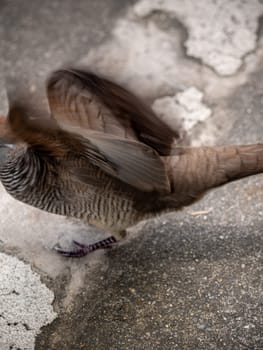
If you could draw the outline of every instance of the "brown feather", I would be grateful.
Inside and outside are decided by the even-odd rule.
[[[23,147],[18,146],[11,152],[7,162],[0,165],[0,178],[8,192],[19,200],[49,212],[76,217],[108,230],[115,234],[143,219],[168,211],[181,208],[194,202],[210,189],[240,178],[263,172],[263,144],[237,146],[192,148],[171,146],[175,136],[137,97],[114,83],[86,72],[72,69],[56,71],[48,81],[48,97],[53,118],[38,111],[24,100],[11,102],[7,122],[0,119],[1,135],[10,132],[16,140],[22,141]]]
[[[42,114],[27,106],[23,103],[13,102],[10,106],[8,117],[9,124],[12,131],[18,139],[25,142],[38,153],[61,158],[66,163],[70,155],[77,158],[82,157],[108,174],[138,189],[148,192],[155,191],[168,193],[170,189],[167,175],[163,164],[158,154],[148,146],[142,143],[126,139],[121,139],[114,136],[88,130],[84,131],[74,127],[68,127],[62,128],[57,124],[55,120],[44,118]],[[82,179],[86,178],[84,173],[89,171],[89,166],[80,168],[74,175]]]
[[[131,138],[141,141],[150,146],[163,155],[167,155],[171,152],[171,147],[175,139],[178,135],[156,116],[153,111],[132,93],[120,86],[108,80],[86,71],[70,68],[56,71],[52,74],[47,83],[47,93],[51,110],[54,117],[60,122],[64,122],[90,129],[107,133],[118,136],[122,138]]]
[[[192,203],[210,189],[241,178],[263,172],[263,144],[256,144],[252,145],[233,146],[217,147],[202,147],[198,148],[184,147],[177,148],[177,155],[169,157],[165,159],[169,173],[169,178],[171,182],[171,190],[173,195],[169,198],[176,200],[178,207],[191,204]]]

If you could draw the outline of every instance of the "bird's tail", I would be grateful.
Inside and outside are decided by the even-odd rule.
[[[167,163],[167,167],[171,184],[171,190],[177,207],[191,204],[194,200],[198,198],[205,192],[210,189],[238,179],[244,177],[263,172],[263,144],[253,144],[251,145],[217,147],[204,147],[196,148],[178,147],[175,151],[173,156],[165,159]]]

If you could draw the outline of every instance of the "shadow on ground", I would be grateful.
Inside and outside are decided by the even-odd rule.
[[[200,222],[188,222],[180,224],[170,217],[169,223],[147,223],[144,228],[145,234],[108,254],[108,271],[97,271],[86,280],[87,286],[91,277],[93,286],[88,292],[82,291],[73,308],[44,330],[37,344],[37,349],[99,349],[223,349],[262,349],[263,345],[262,293],[260,292],[262,281],[262,269],[254,267],[262,263],[262,251],[263,241],[260,221],[252,227],[223,226],[215,226]]]

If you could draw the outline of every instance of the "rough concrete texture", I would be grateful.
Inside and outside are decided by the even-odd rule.
[[[204,121],[211,116],[211,110],[202,103],[203,93],[194,87],[190,87],[182,92],[178,93],[174,96],[166,96],[155,100],[152,106],[153,110],[164,120],[168,123],[172,124],[175,114],[182,124],[178,127],[182,127],[184,131],[190,132],[193,127],[197,124]]]
[[[30,266],[25,264],[15,257],[0,253],[0,342],[1,350],[18,349],[34,349],[35,339],[40,330],[40,328],[53,321],[56,316],[51,305],[53,301],[54,297],[53,293],[40,281],[40,276],[33,272]]]
[[[204,65],[200,64],[197,60],[187,59],[182,45],[189,34],[169,9],[152,13],[142,19],[134,14],[140,2],[128,11],[126,17],[118,20],[112,30],[110,39],[105,41],[100,45],[90,50],[88,54],[81,59],[81,63],[114,79],[136,91],[152,104],[156,98],[172,96],[194,87],[204,94],[203,105],[213,105],[213,118],[209,118],[206,123],[201,124],[197,123],[196,128],[189,130],[193,145],[214,144],[217,139],[232,127],[232,119],[228,117],[227,112],[224,108],[223,99],[232,94],[236,87],[246,82],[250,73],[254,71],[256,66],[261,64],[263,52],[259,43],[256,52],[249,53],[243,60],[243,68],[231,78],[220,77]],[[182,121],[182,115],[178,108],[174,108],[174,113],[178,118],[169,118],[169,123],[176,128]],[[192,17],[198,21],[199,15],[193,11]],[[208,9],[205,5],[202,10],[210,17]],[[243,16],[250,16],[250,11],[243,10]],[[219,34],[217,27],[213,26],[212,30]],[[228,7],[224,7],[226,16],[228,16]],[[262,11],[261,6],[258,2],[258,12]],[[221,5],[218,4],[218,12],[222,11]],[[244,40],[242,44],[246,45],[249,40]],[[198,118],[203,118],[198,111],[197,112]],[[210,34],[205,38],[210,41]],[[260,31],[259,23],[256,30]],[[149,7],[153,3],[149,1]],[[240,1],[240,6],[244,3]]]
[[[195,2],[191,0],[176,1],[172,0],[140,0],[134,9],[135,13],[141,17],[147,16],[154,11],[162,11],[167,12],[177,18],[187,27],[188,33],[188,39],[184,42],[188,55],[194,57],[201,59],[204,63],[212,67],[218,74],[225,75],[230,75],[236,72],[240,67],[244,56],[256,48],[257,20],[263,13],[263,6],[261,2],[257,0],[248,0],[244,1],[236,0],[229,1],[225,0],[219,2],[216,0],[203,0]]]
[[[223,349],[263,349],[263,287],[262,283],[263,247],[262,225],[263,211],[263,181],[261,174],[214,190],[193,206],[139,225],[130,229],[130,238],[119,247],[105,254],[100,251],[80,260],[65,259],[56,255],[52,248],[59,240],[61,245],[68,245],[73,237],[83,242],[93,242],[104,234],[78,222],[46,213],[17,202],[0,189],[0,227],[1,251],[25,260],[55,295],[54,309],[59,316],[37,336],[35,349],[39,350],[68,349],[73,350],[128,349],[192,350]],[[257,20],[262,12],[261,2],[236,0],[230,2],[202,1],[142,1],[135,3],[131,1],[77,1],[69,0],[44,3],[37,0],[25,6],[22,2],[5,1],[0,3],[1,47],[0,52],[1,96],[0,110],[3,114],[7,109],[3,78],[16,77],[18,82],[25,80],[31,92],[43,89],[43,81],[47,73],[65,62],[79,62],[107,75],[135,90],[158,109],[158,113],[174,127],[188,128],[189,141],[194,145],[207,144],[245,143],[262,141],[263,121],[263,43],[261,25]],[[49,310],[51,299],[42,299],[41,310]],[[32,318],[31,327],[37,330],[39,326]],[[16,280],[9,277],[10,285],[16,284]],[[25,307],[21,312],[26,318],[27,312]],[[29,267],[22,263],[22,272]],[[10,264],[8,255],[3,262]],[[197,60],[189,56],[202,58]]]

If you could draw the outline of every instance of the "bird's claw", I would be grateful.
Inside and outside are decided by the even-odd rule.
[[[54,249],[56,252],[63,256],[68,257],[75,257],[77,258],[82,257],[88,254],[90,252],[84,247],[79,247],[71,249],[64,249],[58,246],[55,246]],[[73,243],[77,246],[77,244]]]
[[[64,249],[59,246],[55,246],[54,249],[58,253],[66,257],[78,258],[83,257],[92,252],[99,249],[107,249],[112,248],[113,244],[117,242],[114,236],[110,236],[110,237],[92,244],[86,245],[73,240],[73,242],[76,248],[74,249]]]

